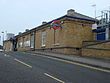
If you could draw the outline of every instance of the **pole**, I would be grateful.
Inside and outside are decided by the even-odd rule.
[[[5,33],[5,40],[7,40],[7,31],[5,31],[6,35]]]
[[[109,7],[109,24],[110,22],[110,5]]]
[[[1,43],[1,35],[0,37],[0,45]]]
[[[55,43],[55,29],[54,31],[54,45]]]
[[[2,32],[2,42],[4,42],[4,32]],[[2,44],[3,46],[3,43]]]
[[[92,7],[94,7],[94,17],[96,20],[96,4],[93,4]]]

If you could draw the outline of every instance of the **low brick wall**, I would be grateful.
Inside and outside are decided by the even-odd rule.
[[[96,44],[100,42],[98,41],[83,41],[83,45],[81,46],[86,46]]]
[[[110,41],[106,41],[104,42],[103,42],[96,44],[86,46],[82,48],[82,56],[86,56],[95,57],[108,58],[110,58]]]
[[[19,48],[18,47],[17,51],[30,51],[32,49],[30,47],[22,48],[23,47]]]
[[[86,56],[95,57],[106,58],[110,58],[110,49],[100,49],[88,48],[83,48],[82,51],[82,56]]]
[[[81,49],[80,48],[68,47],[59,47],[57,48],[47,48],[41,49],[37,49],[35,50],[40,51],[51,52],[64,54],[73,55],[71,54],[75,55],[79,55],[77,56],[81,55],[81,50],[80,52]]]

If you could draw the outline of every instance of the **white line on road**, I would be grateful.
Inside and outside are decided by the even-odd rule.
[[[5,53],[4,56],[7,56]]]
[[[10,57],[10,55],[4,54],[5,55],[3,56]]]
[[[65,83],[65,82],[53,76],[46,73],[43,74],[45,75],[61,83]]]
[[[25,63],[15,58],[14,60],[30,68],[32,68],[32,66]]]
[[[65,62],[71,64],[77,65],[83,67],[96,70],[104,72],[110,73],[110,70],[96,67],[88,65],[85,64],[72,61],[65,60],[53,57],[42,55],[36,55],[39,56],[47,58],[52,59],[59,61]],[[37,54],[27,53],[30,54],[35,55]]]

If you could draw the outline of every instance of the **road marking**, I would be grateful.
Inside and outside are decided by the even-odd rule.
[[[110,73],[110,70],[100,68],[96,67],[95,67],[81,63],[70,61],[65,60],[57,58],[47,56],[37,55],[39,56],[48,58],[60,61],[65,62],[71,64],[77,65],[83,67],[92,69],[104,72]]]
[[[4,54],[5,55],[3,56],[10,57],[10,55]]]
[[[46,73],[43,74],[45,75],[61,83],[65,83],[65,82],[53,76]]]
[[[32,68],[32,66],[25,63],[15,58],[14,60],[30,68]]]
[[[5,53],[4,56],[7,56]]]
[[[96,67],[95,67],[81,63],[70,61],[66,60],[53,57],[42,55],[41,54],[36,56],[46,57],[45,58],[53,59],[59,61],[65,62],[71,64],[77,65],[83,67],[96,70],[104,72],[110,73],[110,70],[100,68]],[[29,53],[29,54],[34,55],[35,55],[37,54],[33,54]]]

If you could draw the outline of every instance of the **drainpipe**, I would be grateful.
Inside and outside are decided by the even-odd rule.
[[[36,36],[36,32],[35,30],[33,36],[34,34],[34,49],[33,49],[35,52],[35,48],[36,42],[35,44]]]
[[[55,34],[56,30],[54,30],[54,45],[55,43]]]

